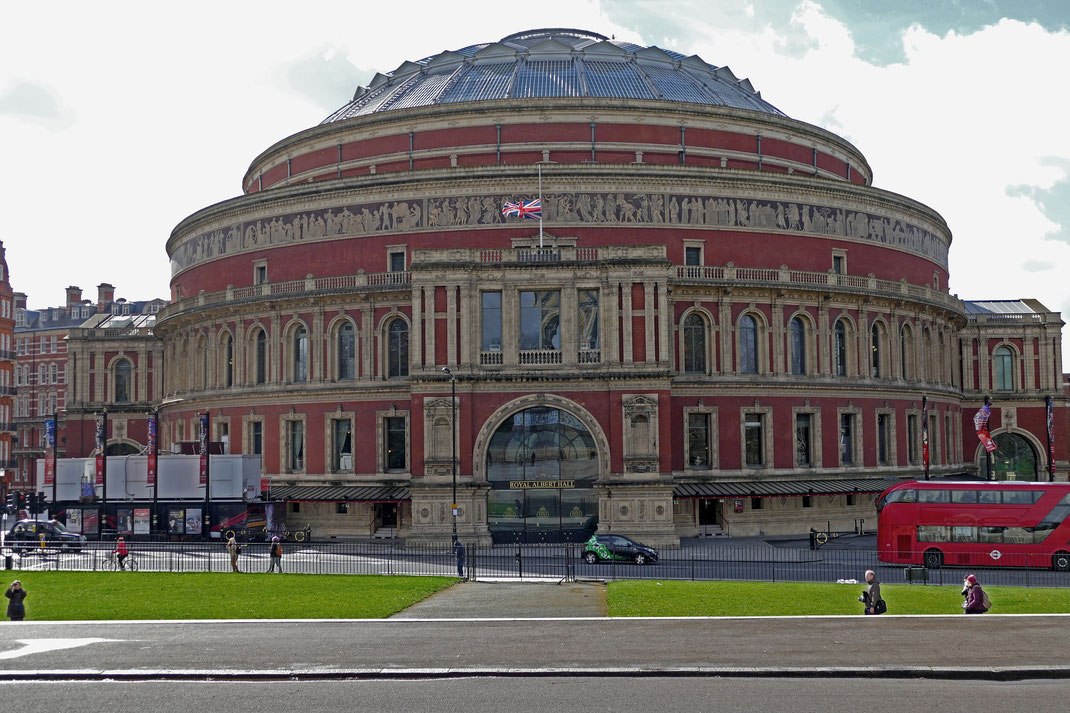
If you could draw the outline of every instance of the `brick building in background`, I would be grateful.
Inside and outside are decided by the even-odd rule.
[[[172,264],[171,301],[152,322],[66,325],[71,337],[65,358],[75,384],[64,392],[67,454],[91,456],[92,423],[104,407],[110,412],[108,446],[128,453],[144,447],[145,416],[158,407],[162,448],[196,439],[201,413],[211,413],[211,440],[228,442],[230,453],[261,454],[272,497],[286,503],[289,528],[311,527],[315,536],[401,535],[414,542],[447,542],[451,532],[453,443],[457,443],[457,530],[467,541],[577,541],[594,531],[626,534],[663,547],[700,534],[758,535],[875,525],[874,497],[896,478],[924,476],[923,433],[927,435],[933,477],[987,471],[971,420],[986,395],[993,398],[992,436],[1005,448],[992,463],[997,478],[1067,478],[1067,396],[1062,385],[1061,317],[1033,301],[965,302],[948,292],[950,229],[933,208],[872,186],[872,171],[861,151],[839,136],[787,116],[726,67],[577,30],[535,30],[414,61],[377,77],[323,123],[282,140],[255,158],[243,181],[244,194],[197,211],[177,226],[165,245]],[[544,226],[503,216],[502,204],[541,197]],[[1056,402],[1056,457],[1048,458],[1043,416],[1047,396]]]
[[[15,367],[16,362],[14,332],[15,322],[15,304],[6,257],[6,250],[0,241],[0,498],[4,498],[14,484],[17,471],[17,463],[14,456],[14,442],[16,433],[14,423]]]

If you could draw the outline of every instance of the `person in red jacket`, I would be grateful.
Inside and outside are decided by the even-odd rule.
[[[117,559],[117,563],[121,569],[125,570],[125,561],[129,554],[128,548],[123,537],[119,537],[117,541],[116,548],[113,552]]]

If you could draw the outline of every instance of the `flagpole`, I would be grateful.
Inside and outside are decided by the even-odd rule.
[[[995,480],[992,470],[993,465],[991,452],[986,447],[985,454],[987,470],[987,476],[988,480]],[[990,396],[986,395],[984,398],[984,405],[990,407],[991,401]]]
[[[538,172],[538,186],[540,206],[539,219],[539,243],[540,251],[543,247],[543,223],[541,207],[542,205],[542,193],[541,170],[541,162],[537,162]]]

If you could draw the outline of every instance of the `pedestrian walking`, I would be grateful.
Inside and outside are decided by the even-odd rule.
[[[979,584],[974,574],[969,574],[964,581],[964,587],[962,592],[965,597],[963,604],[964,613],[969,614],[982,614],[988,611],[991,605],[988,597]]]
[[[267,574],[277,569],[278,573],[282,573],[281,565],[282,551],[282,546],[278,536],[274,536],[272,539],[270,549],[270,565]]]
[[[881,595],[880,583],[873,570],[867,570],[864,575],[867,586],[859,598],[864,604],[864,615],[879,615],[887,612],[887,605]]]
[[[125,542],[123,537],[118,537],[116,547],[113,553],[117,560],[120,569],[125,570],[125,561],[129,554],[128,546]]]
[[[241,548],[236,541],[235,537],[232,535],[227,539],[226,548],[230,556],[231,565],[234,572],[240,572],[238,565],[238,558],[241,551]]]
[[[454,539],[454,547],[457,565],[458,577],[462,578],[466,577],[464,571],[466,559],[466,549],[463,543],[458,539]]]
[[[25,589],[23,589],[19,580],[14,580],[5,593],[5,597],[9,599],[6,614],[13,621],[20,621],[24,620],[26,611],[24,603],[27,593]]]

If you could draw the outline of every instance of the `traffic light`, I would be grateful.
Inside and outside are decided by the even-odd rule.
[[[4,509],[6,513],[11,514],[15,513],[17,510],[18,497],[18,492],[9,492],[5,499]]]

